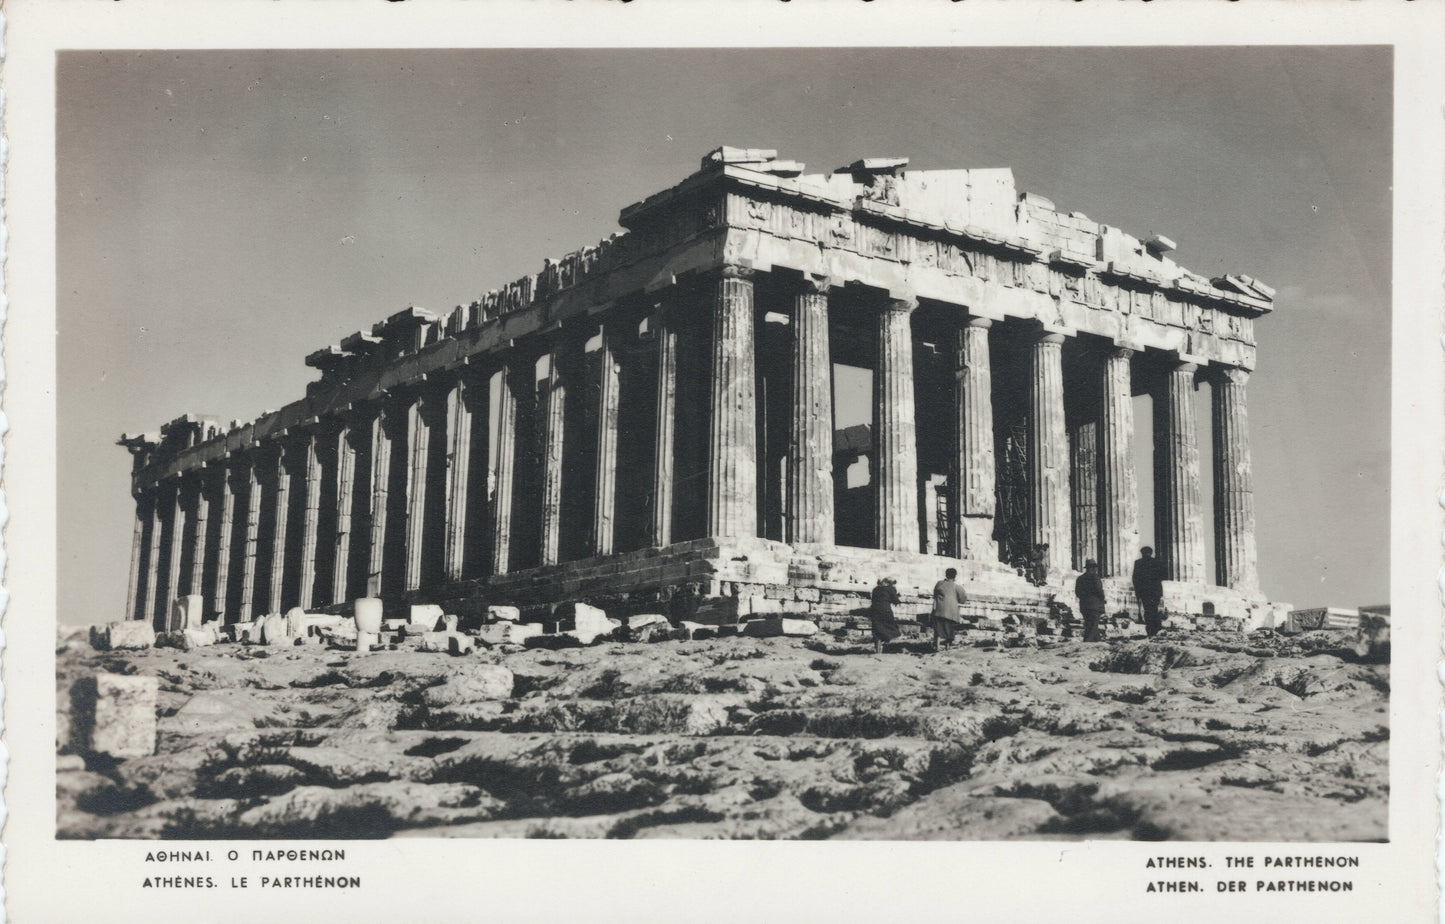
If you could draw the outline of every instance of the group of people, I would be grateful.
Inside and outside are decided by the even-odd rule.
[[[967,602],[966,592],[957,582],[957,569],[949,568],[934,588],[930,620],[934,650],[950,647],[964,621],[961,606]],[[1160,603],[1163,593],[1164,572],[1161,561],[1153,557],[1152,547],[1141,548],[1141,557],[1133,564],[1132,585],[1142,609],[1147,635],[1153,638],[1161,629]],[[1090,559],[1074,584],[1083,623],[1083,641],[1090,642],[1104,641],[1103,619],[1107,609],[1107,601],[1097,562]],[[894,577],[883,577],[872,590],[870,615],[875,651],[881,653],[883,644],[898,638],[902,634],[893,607],[902,602]]]

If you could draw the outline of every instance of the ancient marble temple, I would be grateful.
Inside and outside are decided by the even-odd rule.
[[[533,606],[578,599],[636,612],[686,600],[724,618],[776,611],[838,617],[860,605],[878,575],[896,576],[906,599],[920,605],[945,567],[956,566],[979,612],[1046,612],[1050,600],[1069,602],[1073,577],[1088,558],[1099,561],[1115,610],[1135,606],[1127,577],[1139,550],[1141,517],[1152,516],[1170,612],[1245,618],[1269,606],[1258,591],[1246,384],[1255,362],[1254,320],[1271,310],[1272,289],[1243,274],[1206,279],[1172,262],[1168,238],[1140,239],[1016,189],[1009,169],[908,170],[906,158],[865,159],[824,175],[765,151],[722,147],[681,183],[621,210],[623,231],[442,315],[412,306],[305,358],[320,374],[298,401],[246,423],[185,415],[146,435],[128,435],[136,506],[128,617],[160,619],[179,594],[202,594],[205,611],[231,622],[296,607],[335,611],[369,593],[393,603],[438,602],[459,613],[500,602]],[[1136,466],[1136,414],[1152,414],[1152,466]],[[1202,496],[1204,456],[1212,461],[1212,499]],[[1215,566],[1206,574],[1206,530],[1212,524]],[[1141,484],[1152,484],[1153,511],[1141,510]]]

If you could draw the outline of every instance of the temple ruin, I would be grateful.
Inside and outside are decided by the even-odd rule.
[[[1048,613],[1050,601],[1071,602],[1072,580],[1088,558],[1099,561],[1114,610],[1135,607],[1128,575],[1139,550],[1140,478],[1152,476],[1156,546],[1168,575],[1164,605],[1170,612],[1246,620],[1270,607],[1258,589],[1246,383],[1255,362],[1254,320],[1271,310],[1272,289],[1246,275],[1203,278],[1172,262],[1167,237],[1137,238],[1016,188],[1010,169],[908,170],[906,158],[868,158],[823,175],[767,151],[719,148],[682,182],[620,211],[621,232],[442,315],[412,306],[305,358],[320,374],[302,399],[243,424],[187,414],[146,435],[126,435],[136,507],[127,618],[163,620],[178,595],[201,594],[206,612],[229,623],[295,607],[336,612],[361,595],[470,612],[495,602],[534,607],[575,599],[640,613],[681,600],[721,621],[763,613],[803,613],[826,622],[857,609],[880,574],[895,576],[906,601],[921,608],[945,567],[956,567],[978,613]],[[1135,396],[1151,396],[1153,473],[1135,471]],[[1201,435],[1212,458],[1212,514],[1202,496]],[[1213,427],[1196,428],[1196,397],[1208,390]],[[1206,575],[1207,519],[1213,519],[1215,574]],[[1030,576],[1029,554],[1048,545]]]

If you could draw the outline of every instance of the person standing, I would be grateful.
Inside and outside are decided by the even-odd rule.
[[[901,632],[894,613],[893,606],[902,602],[896,587],[896,579],[883,576],[871,592],[870,620],[876,653],[881,653],[883,644],[899,637]]]
[[[1141,604],[1148,637],[1153,637],[1160,631],[1161,625],[1159,606],[1162,595],[1163,570],[1161,562],[1153,557],[1153,548],[1146,546],[1141,549],[1141,558],[1134,563],[1132,578],[1133,589]]]
[[[1089,559],[1085,565],[1085,571],[1076,579],[1075,590],[1083,620],[1084,642],[1104,641],[1101,620],[1105,613],[1107,607],[1102,581],[1099,574],[1097,562]]]
[[[950,568],[945,571],[945,578],[937,583],[934,588],[932,617],[933,645],[935,651],[939,650],[941,644],[945,649],[953,643],[958,627],[963,621],[959,605],[967,602],[967,596],[964,590],[956,583],[957,569]]]

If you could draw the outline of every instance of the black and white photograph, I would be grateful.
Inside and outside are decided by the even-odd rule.
[[[1401,137],[1420,52],[1391,40],[1145,41],[1001,44],[804,36],[796,24],[776,42],[488,42],[300,42],[58,43],[51,53],[53,191],[52,290],[49,497],[48,613],[26,604],[12,577],[28,553],[13,447],[7,454],[9,619],[40,641],[24,715],[44,718],[51,756],[28,753],[52,851],[104,851],[138,917],[151,899],[277,910],[284,894],[381,914],[380,841],[418,857],[473,856],[534,871],[597,864],[584,883],[638,875],[626,856],[697,872],[801,861],[811,888],[836,856],[883,894],[989,850],[1034,857],[1015,885],[1085,862],[1113,866],[1107,886],[1149,918],[1261,906],[1345,921],[1393,876],[1402,909],[1432,911],[1437,719],[1439,509],[1418,517],[1439,477],[1439,339],[1439,303],[1402,307],[1402,181]],[[1020,896],[993,884],[987,907],[1031,921],[1058,895]],[[13,337],[26,302],[8,300],[7,393],[25,392]],[[7,738],[13,738],[17,643],[6,648]],[[35,445],[9,405],[10,447]],[[1102,895],[1074,917],[1104,919]]]

